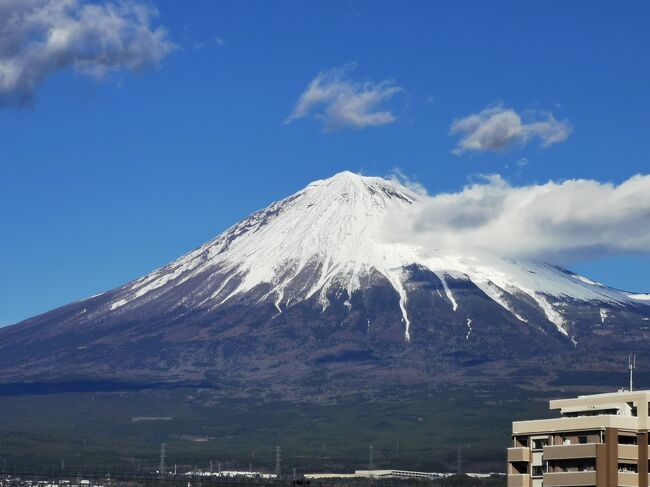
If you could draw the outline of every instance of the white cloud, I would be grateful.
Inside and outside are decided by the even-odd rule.
[[[164,27],[151,27],[151,20],[157,16],[157,11],[150,4],[134,0],[91,2],[83,0],[0,0],[0,104],[23,104],[32,100],[39,85],[51,74],[60,70],[73,67],[77,72],[100,79],[115,70],[139,70],[156,64],[175,48]]]
[[[650,175],[637,175],[618,185],[582,179],[516,187],[509,184],[499,176],[490,176],[455,193],[422,196],[422,202],[407,212],[392,215],[387,226],[387,238],[413,242],[425,249],[472,249],[491,252],[510,257],[540,258],[563,262],[602,255],[624,253],[650,253]]]
[[[457,135],[461,137],[456,147],[452,152],[458,155],[468,152],[503,151],[511,148],[524,146],[534,139],[539,139],[541,147],[546,147],[565,141],[572,131],[572,125],[566,120],[558,120],[549,112],[525,112],[528,121],[522,120],[522,116],[512,109],[503,107],[500,103],[489,107],[476,114],[472,114],[466,117],[454,120],[450,128],[450,135]]]
[[[362,128],[389,124],[395,121],[397,117],[388,109],[381,110],[379,106],[404,90],[391,80],[387,80],[376,83],[368,81],[364,82],[352,81],[347,74],[355,68],[356,64],[350,64],[341,68],[337,68],[320,72],[301,95],[292,112],[285,122],[286,123],[312,115],[324,123],[326,131],[331,131],[344,128]]]

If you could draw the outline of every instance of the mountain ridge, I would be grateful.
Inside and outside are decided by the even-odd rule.
[[[202,380],[216,375],[246,382],[269,376],[275,368],[291,371],[286,381],[298,384],[319,371],[319,363],[351,362],[350,377],[371,377],[380,384],[383,376],[397,376],[408,381],[446,380],[464,371],[462,363],[499,363],[501,378],[509,367],[502,360],[528,360],[543,352],[580,350],[603,353],[617,342],[645,347],[647,331],[638,324],[650,317],[650,309],[644,296],[618,291],[553,265],[462,250],[423,249],[411,242],[385,238],[387,215],[411,210],[423,196],[396,181],[344,172],[317,182],[249,216],[205,244],[165,266],[124,285],[0,330],[0,368],[9,380],[49,376],[84,376],[75,363],[89,374],[100,377]],[[406,356],[421,354],[423,363],[414,367]],[[307,357],[291,357],[301,352]]]

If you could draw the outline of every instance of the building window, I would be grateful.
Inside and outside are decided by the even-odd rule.
[[[586,436],[579,436],[578,439],[578,443],[581,444],[587,444],[588,442],[588,437]]]
[[[588,459],[562,459],[560,460],[550,460],[548,463],[548,472],[583,472],[596,471],[595,459],[592,460]]]
[[[619,444],[632,445],[636,445],[637,443],[637,438],[636,436],[628,435],[623,435],[619,434],[618,438],[618,442]]]
[[[541,466],[533,466],[532,469],[532,476],[535,477],[539,477],[543,476],[543,467]]]
[[[618,470],[619,472],[623,472],[636,473],[637,471],[637,466],[636,464],[628,463],[619,463],[618,466]]]
[[[544,438],[540,439],[534,439],[533,442],[533,449],[536,450],[542,450],[544,446],[547,446],[549,442],[548,438]]]
[[[528,474],[528,463],[526,462],[511,462],[512,472],[514,474],[518,474],[522,475],[524,474]]]

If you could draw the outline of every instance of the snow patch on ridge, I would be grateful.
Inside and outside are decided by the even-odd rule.
[[[603,285],[599,283],[582,276],[576,274],[572,274],[573,279],[574,278],[590,285],[598,286],[603,287]]]
[[[608,310],[603,308],[600,308],[600,314],[601,324],[604,324],[605,320],[608,316]]]
[[[118,308],[123,306],[123,305],[127,304],[128,301],[125,299],[119,299],[111,304],[110,306],[110,310],[114,310]]]
[[[436,273],[438,277],[441,281],[444,289],[445,294],[447,298],[451,303],[453,311],[457,311],[458,305],[448,285],[445,277],[445,273],[441,272],[442,273]]]
[[[543,297],[536,293],[528,291],[528,293],[537,303],[543,311],[545,315],[549,321],[555,324],[559,332],[568,337],[569,335],[566,326],[566,321],[560,313],[554,309],[550,303]]]
[[[528,321],[516,312],[508,302],[506,298],[506,292],[498,286],[490,281],[489,280],[486,284],[479,285],[480,289],[488,295],[492,300],[496,302],[508,311],[519,320],[525,323]]]

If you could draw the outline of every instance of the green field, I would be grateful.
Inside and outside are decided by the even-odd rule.
[[[463,471],[502,471],[505,466],[505,449],[508,443],[511,420],[548,416],[547,402],[541,398],[531,402],[525,393],[494,390],[447,389],[427,394],[397,390],[386,399],[376,400],[359,397],[333,403],[302,402],[298,404],[282,401],[258,403],[253,399],[222,398],[213,391],[196,389],[170,390],[160,389],[135,392],[82,393],[0,396],[0,457],[10,464],[58,465],[63,457],[67,465],[108,465],[122,469],[153,468],[158,464],[160,444],[167,443],[167,464],[208,469],[210,460],[226,468],[273,470],[276,445],[281,445],[284,471],[343,471],[367,467],[370,444],[374,450],[375,468],[399,468],[430,471],[456,471],[459,448]]]

